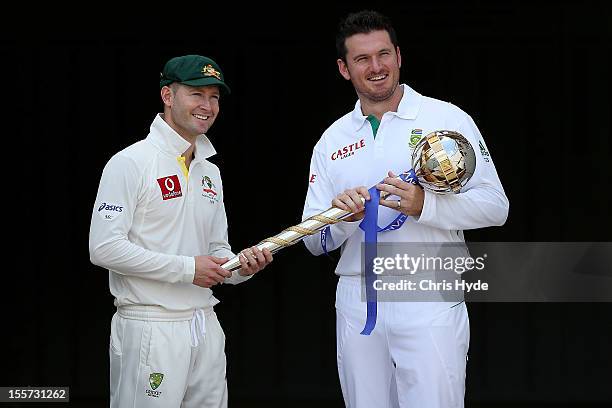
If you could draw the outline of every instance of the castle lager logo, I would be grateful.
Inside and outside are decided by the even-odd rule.
[[[331,160],[343,159],[354,155],[357,150],[361,148],[365,147],[365,143],[364,139],[359,140],[359,141],[343,147],[334,152],[331,156]]]

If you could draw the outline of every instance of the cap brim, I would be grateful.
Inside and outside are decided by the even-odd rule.
[[[191,80],[184,81],[180,82],[182,84],[195,87],[206,86],[216,85],[222,90],[230,94],[231,92],[230,88],[223,82],[213,77],[208,78],[202,78]]]

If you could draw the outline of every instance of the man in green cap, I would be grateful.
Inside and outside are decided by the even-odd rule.
[[[212,307],[219,302],[213,295],[211,287],[220,283],[241,283],[273,261],[271,252],[253,247],[240,253],[241,269],[232,273],[220,267],[234,255],[229,245],[220,170],[206,159],[216,153],[206,134],[219,114],[219,98],[230,91],[220,68],[212,59],[197,55],[186,55],[169,60],[162,71],[160,85],[164,112],[155,117],[147,137],[114,155],[104,167],[91,220],[89,247],[92,262],[109,270],[109,285],[118,312],[112,317],[110,347],[110,407],[227,407],[224,342],[225,337]]]

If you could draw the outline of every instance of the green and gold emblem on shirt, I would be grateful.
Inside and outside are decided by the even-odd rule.
[[[155,390],[160,386],[163,380],[164,376],[164,374],[160,373],[151,373],[149,377],[149,382],[152,389]]]
[[[414,149],[422,137],[422,129],[413,129],[411,132],[410,136],[409,147],[413,149]]]

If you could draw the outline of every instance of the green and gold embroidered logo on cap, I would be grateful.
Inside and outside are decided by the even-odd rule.
[[[212,64],[207,64],[209,65],[204,66],[201,71],[203,75],[208,77],[213,76],[219,80],[221,80],[221,76],[220,72],[213,68]]]
[[[160,373],[151,373],[149,377],[149,382],[152,389],[155,390],[160,386],[163,380],[164,376],[164,374]]]

